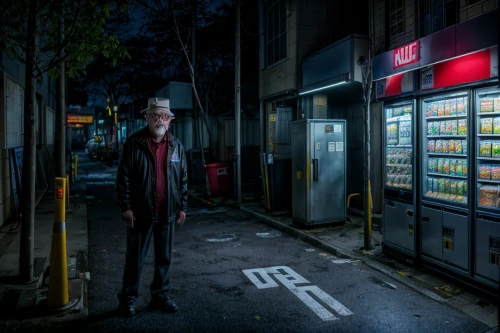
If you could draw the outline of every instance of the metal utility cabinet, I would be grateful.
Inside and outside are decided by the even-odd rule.
[[[345,120],[322,119],[305,119],[292,122],[291,144],[292,150],[292,216],[295,221],[305,225],[312,225],[345,222],[346,216],[346,132],[345,134],[346,124]]]

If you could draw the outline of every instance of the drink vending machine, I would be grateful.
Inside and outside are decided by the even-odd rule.
[[[475,233],[474,269],[476,278],[489,285],[498,287],[500,276],[500,88],[490,88],[478,89],[475,94],[475,128],[476,132],[474,146],[476,151],[475,156],[475,174],[473,188],[476,199],[474,203],[476,212],[474,218],[473,225]]]
[[[471,167],[470,140],[471,132],[470,128],[471,118],[470,98],[468,90],[454,93],[442,94],[422,99],[421,104],[421,132],[420,157],[421,163],[420,174],[421,186],[420,197],[421,255],[423,259],[442,266],[460,273],[468,273],[470,268],[470,220],[469,215]]]
[[[400,253],[411,257],[415,257],[415,238],[416,234],[415,225],[415,189],[414,185],[415,175],[414,167],[415,163],[414,143],[415,129],[414,114],[415,102],[413,100],[384,105],[384,111],[385,132],[384,137],[384,183],[383,246],[383,252]]]

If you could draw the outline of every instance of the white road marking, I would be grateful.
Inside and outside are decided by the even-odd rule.
[[[263,289],[276,287],[280,286],[272,279],[273,278],[264,271],[262,272],[263,269],[260,268],[256,269],[243,270],[243,272],[254,284],[259,289]],[[257,276],[255,275],[258,273],[266,283],[261,282]]]
[[[280,286],[272,279],[271,274],[301,300],[324,321],[338,320],[339,319],[324,307],[309,294],[313,294],[341,316],[346,316],[354,314],[339,302],[327,294],[316,286],[297,286],[297,284],[309,284],[310,282],[287,266],[274,266],[274,267],[243,270],[243,272],[254,284],[259,289],[263,289],[276,287]],[[261,278],[259,280],[258,274]]]
[[[385,281],[382,282],[384,283],[393,289],[396,290],[397,287],[393,284],[389,283]]]
[[[236,237],[235,234],[222,234],[215,237],[205,239],[207,240],[205,241],[212,242],[225,242],[233,240]]]
[[[273,238],[278,237],[282,235],[281,233],[277,231],[274,231],[272,232],[256,233],[257,236],[263,238]]]
[[[351,259],[332,259],[332,262],[335,264],[340,264],[351,263],[358,262],[361,260]]]

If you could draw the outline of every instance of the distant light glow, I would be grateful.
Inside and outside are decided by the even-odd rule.
[[[318,91],[330,88],[336,86],[346,83],[347,83],[347,81],[344,81],[340,82],[333,84],[318,88],[314,89],[299,93],[299,95],[302,95]]]

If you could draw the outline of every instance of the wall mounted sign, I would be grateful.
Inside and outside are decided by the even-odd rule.
[[[491,48],[478,52],[429,66],[421,70],[421,89],[424,90],[441,88],[453,86],[466,83],[478,81],[492,78],[492,65]],[[493,59],[496,63],[496,58]]]
[[[419,61],[419,54],[420,44],[419,40],[413,42],[395,49],[393,51],[393,67],[394,69],[408,65]]]
[[[93,121],[93,116],[91,115],[82,115],[68,114],[67,122],[70,123],[92,123]]]

